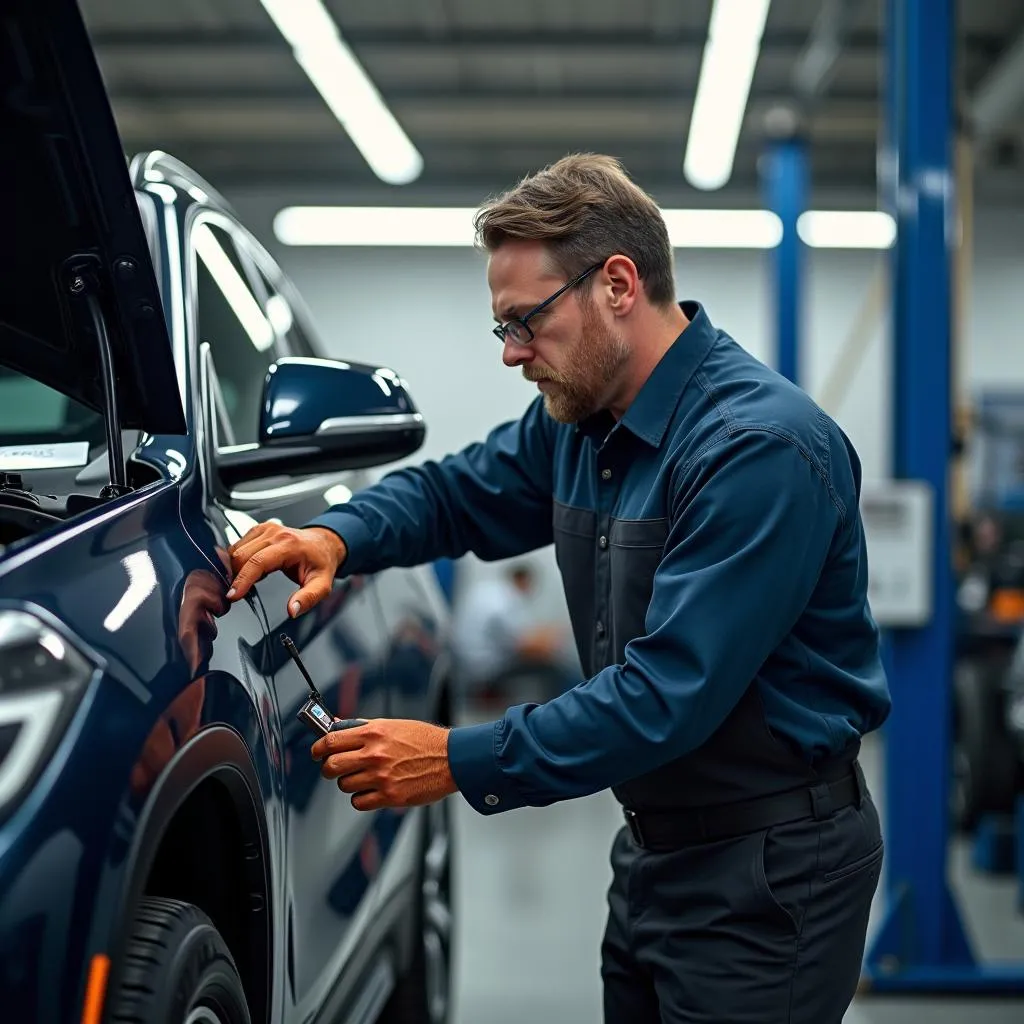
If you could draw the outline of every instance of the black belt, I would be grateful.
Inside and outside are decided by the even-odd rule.
[[[861,766],[853,760],[846,775],[831,781],[824,780],[811,786],[720,806],[641,811],[623,807],[625,819],[635,844],[647,850],[664,852],[690,845],[733,838],[792,821],[810,818],[824,821],[841,808],[854,804],[860,805],[867,791]]]

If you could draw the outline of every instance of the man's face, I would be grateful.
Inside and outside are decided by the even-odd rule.
[[[535,337],[531,343],[522,345],[507,337],[502,358],[507,366],[520,366],[525,379],[537,383],[549,414],[559,422],[576,423],[604,407],[630,354],[625,340],[615,332],[602,315],[600,303],[589,291],[595,286],[593,277],[564,293],[527,322]],[[566,283],[566,277],[549,262],[541,242],[506,242],[491,255],[488,271],[493,313],[497,322],[523,316]]]

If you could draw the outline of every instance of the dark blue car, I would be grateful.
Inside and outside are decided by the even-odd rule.
[[[324,359],[301,302],[279,269],[210,186],[165,153],[139,155],[128,168],[85,29],[73,0],[9,0],[0,12],[0,185],[4,209],[0,285],[0,1020],[14,1024],[317,1022],[445,1022],[449,1015],[451,913],[449,804],[407,812],[358,813],[309,756],[314,735],[296,716],[310,692],[280,638],[291,637],[333,716],[448,719],[450,711],[446,605],[429,567],[337,581],[332,597],[294,621],[285,612],[292,581],[276,573],[235,606],[227,605],[226,548],[256,522],[272,518],[298,526],[365,484],[365,471],[409,455],[423,443],[424,425],[399,376],[387,369]]]

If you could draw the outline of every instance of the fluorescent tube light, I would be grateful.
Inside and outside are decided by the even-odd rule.
[[[284,244],[295,246],[471,246],[474,239],[473,208],[345,207],[291,207],[281,210],[275,217],[273,226],[276,238]],[[702,210],[668,209],[663,212],[672,245],[677,248],[772,248],[780,242],[782,230],[781,223],[773,212],[762,210]]]
[[[467,247],[473,245],[473,207],[392,207],[296,206],[282,209],[274,218],[273,229],[278,242],[291,246],[365,247]],[[722,249],[772,249],[780,243],[783,231],[780,219],[769,210],[701,209],[668,209],[662,210],[673,248]],[[806,211],[797,221],[798,236],[812,247],[885,249],[895,241],[895,223],[887,213],[874,211]]]
[[[418,179],[423,167],[423,159],[381,97],[378,91],[344,40],[330,15],[319,0],[260,0],[269,16],[292,47],[295,58],[377,176],[388,184],[403,185]]]
[[[274,232],[279,241],[288,245],[364,246],[472,246],[474,239],[473,217],[475,210],[467,208],[350,207],[290,207],[279,212],[274,219]]]
[[[662,211],[673,248],[742,248],[769,249],[778,245],[782,237],[782,223],[775,213],[765,210],[668,209]]]
[[[896,225],[890,214],[880,211],[806,211],[797,220],[797,232],[802,241],[809,246],[820,248],[863,249],[887,249],[894,244],[896,237]]]
[[[746,109],[751,81],[758,57],[770,0],[715,0],[710,18],[708,36],[703,53],[701,69],[691,119],[684,162],[684,175],[695,188],[710,190],[722,187],[731,176],[737,142]]]

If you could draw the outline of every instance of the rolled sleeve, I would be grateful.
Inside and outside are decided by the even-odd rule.
[[[519,795],[513,782],[507,778],[499,764],[496,751],[506,724],[505,719],[494,722],[452,728],[448,736],[448,760],[454,781],[462,795],[473,808],[482,814],[489,815],[524,806],[525,802]]]

